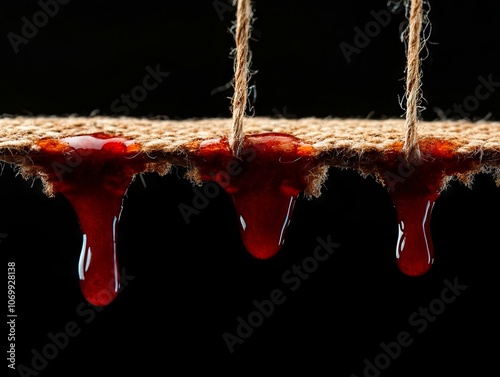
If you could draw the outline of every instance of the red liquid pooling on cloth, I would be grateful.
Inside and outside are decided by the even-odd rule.
[[[430,139],[422,142],[420,146],[422,160],[415,164],[408,164],[398,152],[390,153],[394,158],[385,171],[379,171],[388,187],[392,202],[397,212],[398,222],[398,237],[396,249],[396,262],[399,269],[405,274],[411,276],[419,276],[425,274],[431,267],[434,262],[434,249],[430,226],[432,210],[436,201],[439,197],[446,177],[467,172],[473,167],[473,161],[459,160],[454,154],[454,145],[449,142]]]
[[[274,133],[246,135],[239,160],[233,155],[225,138],[205,141],[201,143],[197,156],[201,180],[217,182],[232,198],[237,214],[243,243],[250,254],[259,259],[268,259],[275,255],[284,243],[284,239],[296,201],[300,193],[305,190],[310,181],[310,173],[317,165],[313,147],[290,135]]]
[[[140,146],[125,138],[100,134],[94,134],[57,139],[43,139],[37,142],[42,151],[34,157],[34,162],[42,167],[54,192],[64,195],[71,204],[77,215],[83,235],[82,247],[78,269],[82,293],[88,302],[96,306],[103,306],[112,302],[117,295],[120,285],[119,269],[116,248],[117,227],[121,212],[124,195],[135,174],[143,171],[145,164],[143,157],[139,154]]]

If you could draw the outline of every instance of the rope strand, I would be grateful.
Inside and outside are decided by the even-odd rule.
[[[246,112],[248,89],[248,81],[250,73],[249,66],[249,40],[252,15],[250,0],[234,0],[233,4],[237,4],[237,9],[235,39],[236,45],[235,49],[234,76],[234,91],[231,108],[233,121],[231,132],[229,138],[229,144],[235,156],[239,157],[243,141],[243,125]]]
[[[421,35],[423,19],[423,0],[411,0],[411,5],[409,17],[407,55],[406,80],[406,117],[405,126],[406,130],[404,140],[404,144],[402,150],[408,162],[414,162],[419,161],[421,157],[419,145],[419,141],[417,129],[418,128],[420,115],[419,104],[422,98],[421,87],[421,68],[420,53],[422,49],[421,39]]]

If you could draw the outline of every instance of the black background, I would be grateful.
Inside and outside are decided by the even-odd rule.
[[[38,375],[43,376],[92,375],[98,371],[113,375],[132,375],[133,368],[152,375],[199,371],[238,375],[250,370],[286,373],[303,367],[309,376],[322,369],[324,375],[362,376],[366,358],[372,361],[381,353],[380,342],[394,342],[402,331],[408,331],[414,341],[380,374],[384,376],[453,375],[470,366],[476,375],[497,370],[495,344],[499,332],[494,307],[497,296],[497,266],[500,193],[491,175],[479,174],[470,189],[454,181],[435,203],[431,226],[437,261],[427,275],[416,278],[404,276],[397,269],[393,258],[397,234],[396,215],[385,189],[371,178],[332,168],[319,199],[299,198],[283,248],[277,256],[267,261],[254,260],[242,247],[230,199],[222,193],[186,225],[177,207],[182,203],[191,204],[195,192],[178,167],[165,177],[147,173],[132,183],[124,202],[118,237],[119,259],[131,279],[113,303],[99,312],[87,305],[79,292],[77,265],[82,240],[76,216],[63,197],[48,198],[42,193],[40,180],[24,181],[11,166],[4,166],[0,179],[0,251],[6,259],[17,263],[17,363],[31,367],[32,349],[42,351],[50,341],[48,334],[62,332],[73,320],[80,331]],[[146,66],[158,66],[170,75],[129,114],[140,117],[163,116],[171,118],[230,116],[231,88],[216,89],[230,82],[233,72],[231,25],[235,14],[227,1],[177,1],[105,2],[72,0],[58,11],[16,54],[6,35],[11,32],[21,35],[22,17],[32,18],[41,8],[34,0],[0,5],[0,112],[19,115],[114,114],[110,103],[142,82]],[[389,9],[385,1],[328,2],[258,1],[255,5],[251,86],[255,85],[254,115],[281,117],[402,117],[399,99],[404,93],[404,46],[398,35],[405,14],[397,13],[348,63],[338,45],[343,42],[353,44],[356,26],[362,29],[374,19],[371,13]],[[423,65],[424,119],[430,120],[474,94],[480,76],[499,81],[497,7],[492,1],[463,1],[434,1],[429,15],[432,28]],[[238,315],[246,318],[255,308],[251,302],[269,299],[272,290],[282,289],[287,298],[231,355],[222,337],[224,332],[236,333]],[[319,238],[329,237],[342,245],[294,292],[282,279],[282,274],[311,255]],[[468,287],[420,334],[408,317],[440,296],[447,279]],[[471,119],[498,119],[500,98],[495,90],[488,99],[482,100],[466,116]]]

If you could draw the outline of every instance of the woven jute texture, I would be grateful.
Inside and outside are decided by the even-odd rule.
[[[44,173],[33,162],[32,157],[39,152],[38,141],[44,138],[61,138],[100,132],[132,139],[142,146],[142,152],[155,159],[148,167],[148,171],[165,174],[171,165],[181,165],[196,170],[191,161],[202,141],[222,137],[228,137],[233,119],[221,118],[171,120],[122,117],[24,117],[0,117],[0,161],[17,165],[26,178]],[[275,132],[291,135],[312,146],[322,167],[314,172],[316,178],[306,193],[312,195],[319,195],[319,189],[326,176],[329,167],[356,169],[364,175],[378,172],[378,163],[386,160],[389,152],[398,151],[402,145],[405,123],[404,119],[389,119],[381,120],[369,119],[305,118],[293,119],[258,117],[247,117],[244,123],[245,135]],[[444,121],[421,121],[418,130],[420,143],[430,140],[442,140],[452,143],[457,161],[465,159],[476,161],[475,168],[469,173],[474,174],[480,170],[495,173],[500,165],[500,122],[484,121],[473,122],[448,120]],[[422,157],[432,163],[433,156],[426,155]],[[196,173],[189,176],[196,181]]]

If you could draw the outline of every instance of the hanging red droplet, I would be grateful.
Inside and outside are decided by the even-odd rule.
[[[410,276],[417,276],[422,275],[428,271],[434,262],[434,249],[430,226],[432,209],[439,195],[442,180],[437,179],[434,183],[437,185],[435,191],[428,191],[422,188],[421,195],[415,195],[398,189],[390,195],[397,212],[398,222],[398,238],[396,250],[396,262],[399,269],[404,273]],[[409,184],[418,184],[417,179],[409,179]],[[415,177],[419,176],[415,172]]]
[[[125,138],[98,133],[97,134],[77,136],[58,139],[42,139],[38,143],[41,150],[34,158],[35,163],[42,167],[54,192],[64,195],[71,204],[77,215],[83,236],[82,245],[78,270],[82,293],[88,302],[96,306],[103,306],[112,302],[117,295],[120,285],[120,280],[116,245],[117,227],[121,212],[123,198],[135,174],[142,172],[144,168],[144,159],[138,155],[141,146]]]
[[[460,174],[472,170],[474,162],[466,160],[458,160],[453,152],[457,149],[453,143],[440,140],[428,139],[421,142],[420,148],[423,158],[417,163],[409,164],[399,153],[401,145],[397,144],[393,146],[393,152],[387,153],[390,161],[386,169],[379,171],[387,187],[398,217],[398,238],[396,248],[396,264],[403,273],[410,276],[419,276],[424,274],[430,269],[434,262],[434,247],[431,232],[431,217],[434,204],[439,197],[443,186],[444,180],[449,176]]]
[[[243,243],[250,254],[259,259],[268,259],[275,255],[282,247],[296,201],[300,193],[304,191],[310,182],[310,173],[317,165],[313,148],[293,136],[277,133],[246,135],[239,160],[232,155],[226,138],[208,140],[201,143],[198,153],[198,166],[203,180],[215,181],[231,196],[236,210]]]

